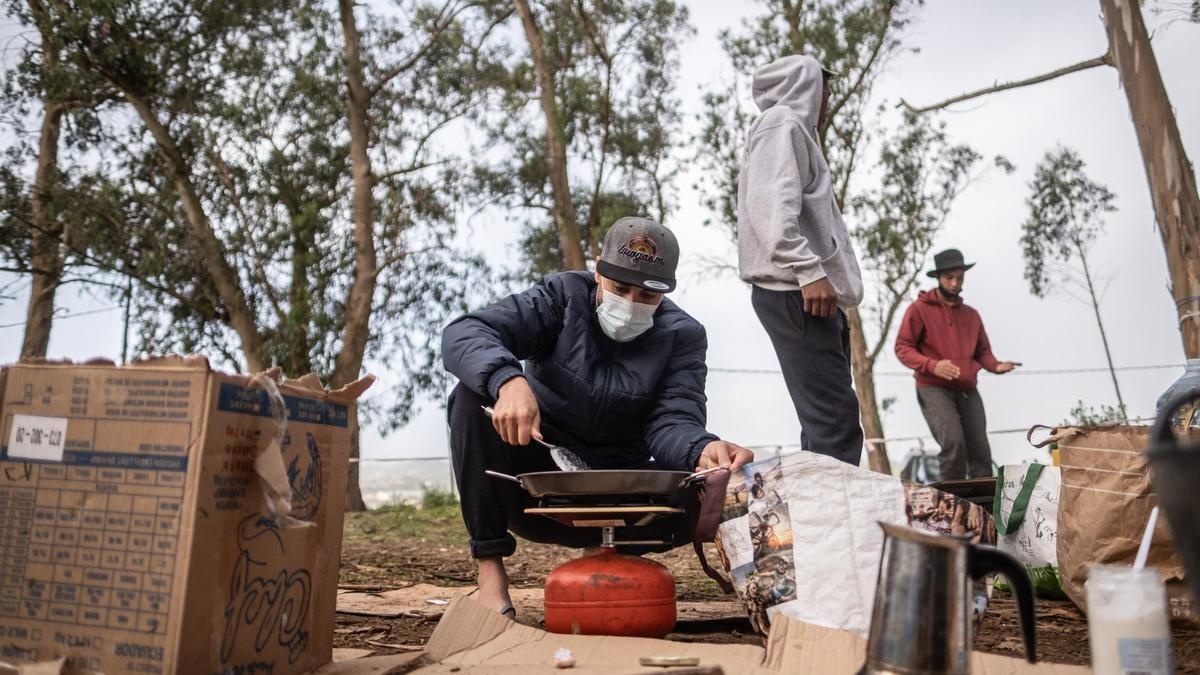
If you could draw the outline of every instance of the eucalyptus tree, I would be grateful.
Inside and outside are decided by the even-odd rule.
[[[480,280],[473,257],[460,250],[455,231],[463,178],[462,159],[446,141],[480,98],[478,83],[495,63],[482,44],[498,20],[478,3],[407,0],[381,8],[287,0],[208,2],[168,0],[137,3],[81,2],[56,6],[53,28],[64,44],[63,57],[117,91],[137,124],[111,136],[124,161],[121,188],[128,209],[142,216],[108,222],[106,261],[138,279],[137,309],[143,350],[204,352],[251,371],[278,365],[291,375],[314,371],[337,387],[359,378],[368,359],[389,368],[389,402],[367,401],[366,408],[388,429],[410,418],[419,392],[436,390],[442,379],[434,343],[447,313],[459,309],[468,284]],[[362,508],[357,464],[351,465],[347,507]]]
[[[596,256],[605,231],[619,216],[645,214],[665,221],[671,205],[671,181],[679,168],[672,163],[671,153],[679,143],[680,111],[674,90],[678,67],[678,46],[690,33],[686,10],[674,0],[613,0],[608,2],[513,0],[510,32],[504,35],[515,44],[505,80],[492,90],[494,105],[481,119],[490,147],[476,175],[487,196],[527,224],[521,241],[528,273],[535,275],[559,269],[584,269],[587,260]]]
[[[1056,289],[1062,289],[1073,295],[1073,290],[1081,291],[1093,310],[1113,384],[1119,413],[1123,419],[1127,413],[1101,315],[1096,264],[1092,257],[1092,247],[1104,232],[1103,214],[1115,211],[1113,193],[1087,176],[1084,162],[1074,150],[1061,147],[1047,153],[1037,167],[1030,187],[1031,193],[1027,200],[1029,215],[1023,224],[1021,241],[1025,262],[1025,277],[1033,294],[1041,298]]]
[[[0,121],[12,142],[5,150],[5,166],[0,171],[3,195],[0,207],[0,256],[5,270],[27,276],[30,288],[20,358],[46,357],[58,289],[64,284],[82,281],[87,277],[72,277],[69,271],[81,262],[69,249],[67,238],[87,212],[77,211],[72,203],[80,197],[74,193],[103,175],[80,163],[78,157],[94,143],[98,114],[112,95],[102,84],[62,63],[61,48],[50,29],[48,6],[41,0],[10,0],[3,5],[4,13],[20,30],[9,43],[16,56],[0,77]],[[36,141],[31,142],[34,135],[26,127],[32,123],[37,125]],[[69,155],[59,160],[64,149]]]

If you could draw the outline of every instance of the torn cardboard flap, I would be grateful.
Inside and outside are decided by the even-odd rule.
[[[782,615],[773,624],[766,648],[737,644],[686,643],[640,638],[552,634],[514,622],[461,595],[455,597],[429,641],[425,654],[434,664],[412,672],[429,675],[451,671],[470,674],[517,673],[524,675],[546,675],[563,672],[554,667],[554,652],[562,647],[571,650],[577,662],[573,671],[584,673],[602,672],[613,675],[641,675],[649,670],[637,662],[641,656],[698,656],[702,666],[720,666],[726,674],[767,675],[810,673],[823,675],[858,672],[865,660],[866,641],[849,632],[812,625]],[[1089,672],[1087,668],[1054,664],[1029,664],[1018,658],[973,652],[970,672],[985,675],[1079,675]]]
[[[326,391],[329,398],[341,401],[357,401],[375,382],[377,378],[373,375],[367,375],[336,390]]]
[[[291,516],[293,494],[284,465],[282,443],[287,434],[288,418],[286,405],[277,383],[281,371],[277,367],[250,377],[247,388],[260,388],[266,392],[267,407],[274,429],[271,439],[257,454],[254,461],[254,470],[260,483],[268,514],[284,527],[302,527],[308,524]]]

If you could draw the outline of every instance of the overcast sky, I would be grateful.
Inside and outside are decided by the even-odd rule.
[[[964,299],[980,311],[997,357],[1024,362],[1026,370],[1100,368],[1106,364],[1091,308],[1064,295],[1043,300],[1032,297],[1024,280],[1019,238],[1030,177],[1039,158],[1059,143],[1076,149],[1087,164],[1088,174],[1115,192],[1118,211],[1107,218],[1107,235],[1094,247],[1094,258],[1112,279],[1101,308],[1117,366],[1182,364],[1184,359],[1167,285],[1168,277],[1134,132],[1115,68],[1098,68],[1050,82],[960,105],[943,115],[952,141],[969,143],[987,158],[1002,153],[1018,167],[1013,175],[991,172],[961,196],[935,249],[956,246],[978,265],[967,275]],[[919,51],[901,54],[878,82],[878,100],[930,102],[998,81],[1018,79],[1100,55],[1106,47],[1097,1],[974,3],[933,0],[920,9],[904,40]],[[724,234],[701,225],[707,215],[692,188],[694,174],[680,179],[678,207],[670,222],[682,242],[684,282],[672,298],[708,328],[710,369],[777,369],[774,353],[749,304],[749,288],[734,278],[699,274],[699,256],[734,256]],[[799,426],[780,375],[712,372],[708,384],[710,430],[729,440],[747,445],[787,445],[799,442]],[[1108,374],[1040,375],[1018,373],[1002,376],[981,373],[980,385],[992,430],[1060,422],[1079,399],[1093,405],[1116,403]],[[721,0],[685,1],[698,33],[683,45],[679,95],[693,129],[703,91],[733,76],[717,44],[718,32],[757,10],[756,3]],[[1155,34],[1154,47],[1190,159],[1200,158],[1200,89],[1194,67],[1200,60],[1200,25],[1180,22],[1164,29],[1150,2],[1145,16]],[[121,312],[110,311],[56,322],[49,354],[63,357],[120,356]],[[440,403],[430,403],[410,426],[383,439],[368,430],[363,446],[364,458],[445,455],[446,435]],[[878,396],[898,399],[883,421],[889,438],[928,434],[911,381],[892,354],[890,343],[877,367]],[[1122,391],[1133,415],[1150,415],[1158,395],[1183,371],[1179,369],[1121,372]],[[1016,462],[1039,455],[1017,434],[993,436],[993,450],[998,462]],[[479,228],[470,243],[496,253],[515,250],[515,228]],[[72,288],[61,294],[63,312],[83,312],[112,306],[108,298],[79,297]],[[19,353],[21,326],[0,327],[0,362],[13,361]],[[17,324],[23,320],[27,293],[0,305],[0,325]],[[900,441],[889,448],[894,464],[916,443]]]

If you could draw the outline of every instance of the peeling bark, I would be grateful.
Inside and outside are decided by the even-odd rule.
[[[1139,6],[1126,0],[1100,0],[1114,64],[1119,73],[1122,87],[1127,98],[1146,172],[1158,227],[1166,254],[1171,283],[1171,291],[1177,305],[1184,349],[1188,358],[1200,358],[1200,203],[1194,171],[1183,146],[1174,112],[1171,106],[1145,26]]]

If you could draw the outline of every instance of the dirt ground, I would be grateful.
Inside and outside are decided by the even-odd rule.
[[[347,515],[340,581],[342,588],[371,592],[384,591],[418,583],[471,587],[474,582],[474,566],[466,545],[466,537],[456,506],[448,505],[420,510],[407,505],[368,513]],[[415,650],[428,640],[438,619],[423,617],[378,618],[338,614],[334,646],[368,649],[379,655]],[[1038,600],[1037,635],[1039,655],[1043,661],[1087,665],[1089,657],[1086,617],[1069,601]],[[1015,602],[1009,593],[997,590],[974,643],[977,650],[1020,657],[1023,651]],[[670,567],[675,576],[680,601],[726,603],[729,599],[700,569],[689,547],[651,557]],[[577,555],[569,549],[521,542],[508,567],[514,588],[541,588],[547,571]],[[674,640],[764,645],[765,640],[752,632],[748,620],[726,614],[718,619],[680,622],[681,631],[667,637]],[[1196,626],[1172,626],[1176,668],[1179,673],[1200,673],[1200,631]],[[517,617],[535,626],[538,617]],[[710,552],[710,561],[719,563],[715,552]]]

